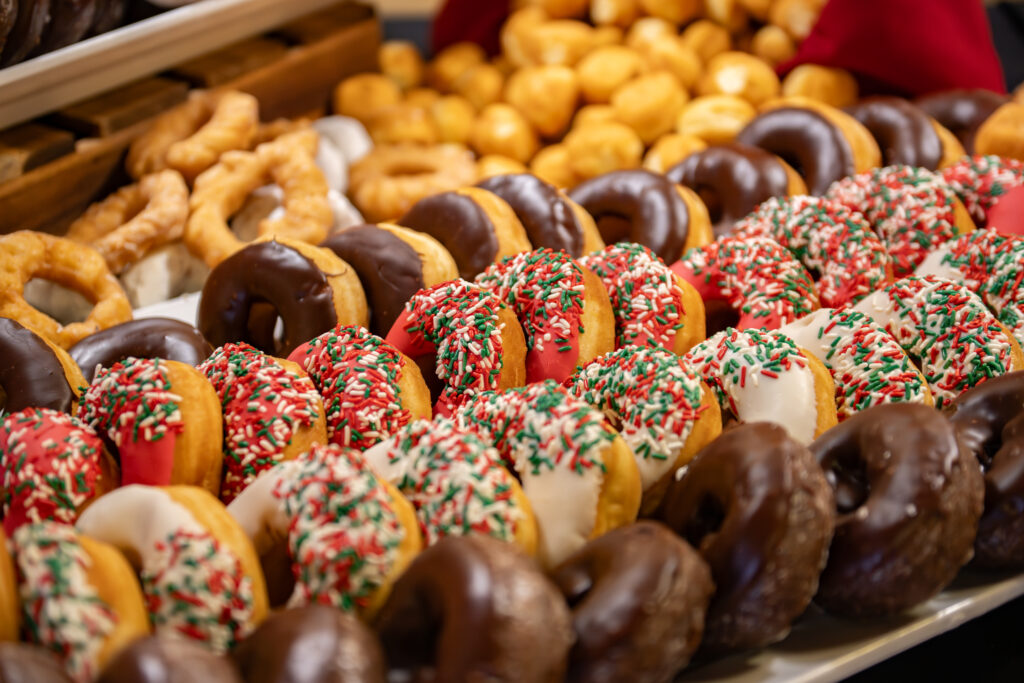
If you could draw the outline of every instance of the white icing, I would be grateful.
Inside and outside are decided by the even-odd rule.
[[[321,138],[326,140],[333,144],[347,162],[351,164],[363,158],[373,149],[373,142],[363,125],[353,118],[340,116],[330,116],[321,118],[313,122],[312,127],[320,134]]]
[[[964,278],[958,269],[951,265],[943,263],[943,259],[947,257],[951,252],[950,243],[944,243],[927,254],[924,259],[917,267],[914,274],[920,276],[932,275],[951,280],[959,281]]]
[[[284,505],[279,493],[297,470],[296,461],[287,461],[278,464],[262,473],[254,480],[228,505],[227,509],[253,543],[257,553],[261,556],[275,545],[287,537],[289,521],[284,509]]]
[[[177,242],[154,250],[126,269],[119,278],[133,308],[153,305],[187,293],[200,291],[210,271],[205,263],[191,254],[183,243]]]

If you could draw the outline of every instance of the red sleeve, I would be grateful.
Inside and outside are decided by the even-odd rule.
[[[432,32],[432,47],[435,53],[452,44],[463,41],[473,42],[481,45],[490,55],[496,55],[500,51],[499,42],[499,31],[510,11],[510,0],[448,0],[435,19]]]

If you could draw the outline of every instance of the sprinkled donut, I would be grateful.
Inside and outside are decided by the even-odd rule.
[[[987,226],[1002,230],[1006,228],[991,220],[994,216],[993,211],[1007,194],[1024,185],[1024,162],[1018,160],[991,155],[977,155],[964,157],[942,171],[943,178],[954,190],[969,212],[972,218],[979,228]]]
[[[491,292],[513,309],[520,322],[526,339],[526,382],[533,382],[551,378],[561,383],[577,368],[614,348],[614,316],[604,286],[594,273],[580,265],[565,252],[540,249],[509,257],[487,269],[476,278],[475,283]]]
[[[649,512],[657,506],[674,472],[691,460],[698,451],[717,437],[721,430],[721,415],[717,400],[695,372],[677,356],[662,349],[629,346],[602,356],[573,375],[567,383],[570,393],[603,411],[613,424],[620,425],[620,434],[634,454],[640,472],[643,489],[642,511]]]
[[[740,239],[761,236],[771,238],[790,251],[811,272],[817,275],[817,292],[822,306],[833,307],[855,302],[892,281],[892,269],[886,248],[860,214],[851,211],[841,204],[824,198],[803,195],[787,198],[772,198],[758,206],[756,210],[735,225],[734,235]]]
[[[215,351],[198,369],[207,377],[220,399],[224,423],[224,470],[220,496],[226,505],[262,472],[280,461],[290,459],[307,450],[313,444],[327,441],[322,401],[311,380],[303,373],[243,343],[228,343]]]
[[[323,398],[326,415],[327,439],[332,443],[364,450],[390,435],[412,420],[431,417],[430,396],[419,369],[412,361],[389,344],[362,327],[338,326],[294,350],[289,359],[304,369]]]
[[[888,331],[911,357],[916,359],[935,398],[936,406],[940,408],[961,393],[986,380],[1024,367],[1024,357],[1019,346],[1007,329],[986,309],[981,299],[960,284],[934,276],[912,276],[900,280],[860,302],[855,309],[867,314]]]
[[[888,249],[892,262],[894,275],[899,278],[910,274],[929,252],[942,243],[974,228],[969,215],[951,187],[937,174],[922,168],[899,165],[894,165],[841,179],[831,186],[826,195],[852,210],[862,213],[872,225]]]
[[[8,537],[23,524],[52,520],[73,525],[81,509],[100,496],[116,487],[119,482],[117,465],[93,430],[76,418],[51,409],[29,408],[7,416],[0,425],[0,479],[2,483],[3,525]]]
[[[400,351],[414,359],[435,356],[434,370],[444,386],[435,403],[435,412],[444,415],[449,414],[453,406],[471,394],[482,391],[507,389],[524,384],[526,347],[522,330],[513,312],[499,298],[476,285],[462,280],[455,280],[420,291],[410,300],[386,337],[386,341]]]
[[[617,331],[616,348],[631,345],[661,347],[681,355],[705,337],[703,306],[696,291],[675,274],[649,249],[639,244],[622,242],[581,258],[579,263],[594,272],[602,280],[610,298]]]
[[[819,308],[818,298],[810,274],[788,251],[776,242],[765,237],[740,238],[730,237],[689,252],[672,267],[673,272],[693,286],[704,300],[708,318],[707,330],[710,334],[731,326],[738,329],[757,328],[774,329],[790,321],[795,320]]]
[[[722,411],[743,422],[772,422],[784,427],[792,438],[807,445],[817,436],[837,423],[833,381],[820,361],[805,353],[787,336],[778,331],[753,329],[739,330],[729,328],[713,336],[690,351],[684,359],[716,393]]]

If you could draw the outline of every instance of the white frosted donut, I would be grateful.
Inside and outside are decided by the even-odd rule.
[[[329,141],[338,150],[349,165],[363,158],[373,149],[373,142],[362,123],[353,118],[341,116],[331,116],[321,118],[313,122],[312,126],[320,134],[321,138]]]

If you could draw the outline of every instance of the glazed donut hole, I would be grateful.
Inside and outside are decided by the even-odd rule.
[[[430,65],[428,71],[428,81],[431,86],[442,92],[447,92],[451,91],[457,79],[472,67],[486,62],[486,54],[482,47],[474,43],[466,42],[461,42],[452,45],[439,52]]]
[[[522,66],[535,65],[557,65],[574,66],[594,48],[595,29],[589,25],[580,21],[570,20],[554,20],[545,22],[526,31],[523,39],[528,62]]]
[[[770,24],[762,27],[752,36],[750,44],[750,52],[770,65],[775,66],[790,59],[796,55],[797,47],[795,43],[788,33],[778,26]],[[783,92],[785,95],[785,83],[783,83]]]
[[[680,26],[697,17],[702,8],[701,0],[639,0],[642,10],[648,15],[659,18],[676,26]]]
[[[545,138],[556,138],[562,135],[568,127],[576,110],[580,90],[575,71],[565,66],[550,65],[523,68],[509,78],[504,97],[508,103],[519,110],[534,128]]]
[[[542,180],[562,189],[574,187],[580,181],[580,177],[576,175],[571,166],[569,148],[564,144],[560,143],[545,147],[538,152],[530,164],[530,172]]]
[[[378,53],[378,60],[380,69],[383,74],[391,79],[404,91],[420,86],[424,80],[425,66],[422,57],[418,49],[413,43],[406,41],[386,41],[381,46]]]
[[[431,88],[422,87],[420,88],[413,88],[406,92],[403,102],[407,105],[421,107],[428,107],[442,97],[441,93]]]
[[[528,51],[526,40],[527,33],[543,22],[548,21],[549,17],[540,6],[528,5],[511,14],[500,31],[499,38],[503,54],[514,67],[521,67],[535,64]]]
[[[645,61],[638,52],[630,48],[616,45],[598,48],[583,58],[576,66],[576,74],[580,90],[585,101],[594,104],[609,103],[615,90],[644,71]]]
[[[380,74],[360,74],[344,80],[334,91],[333,108],[337,114],[354,118],[366,125],[372,120],[374,115],[382,110],[399,104],[402,100],[401,90],[391,79]]]
[[[782,82],[781,93],[783,97],[807,97],[840,108],[854,104],[858,98],[858,85],[853,75],[844,69],[834,68],[813,64],[801,64],[792,70]]]
[[[631,127],[619,122],[605,122],[591,124],[571,131],[564,140],[572,172],[583,181],[613,171],[638,168],[644,151],[644,144],[640,137]]]
[[[481,157],[477,162],[477,169],[478,177],[481,181],[496,176],[528,173],[528,168],[522,163],[514,159],[499,155],[493,154]]]
[[[613,96],[612,103],[617,120],[633,128],[645,144],[653,143],[657,138],[673,129],[680,112],[688,99],[686,92],[673,75],[667,72],[656,72],[638,78],[620,87]]]
[[[592,37],[592,49],[613,45],[621,45],[624,38],[624,30],[616,26],[597,26],[593,28]]]
[[[594,123],[611,122],[617,121],[617,117],[615,109],[609,104],[593,104],[584,106],[577,111],[572,123],[572,128],[577,128]]]
[[[701,61],[697,55],[681,38],[674,36],[664,36],[652,40],[644,49],[642,54],[651,70],[663,70],[673,74],[686,90],[691,90],[695,85],[700,77],[703,69]]]
[[[768,22],[769,15],[773,0],[737,0],[739,5],[744,9],[751,18],[761,22]]]
[[[779,79],[771,67],[760,59],[745,53],[732,51],[719,54],[711,59],[705,72],[699,82],[697,90],[699,95],[716,95],[721,94],[738,96],[746,100],[756,107],[779,94],[780,86]]]
[[[672,24],[658,17],[649,16],[638,19],[628,30],[624,39],[625,46],[637,51],[641,51],[655,39],[661,37],[677,35],[677,28]]]
[[[732,39],[728,31],[723,27],[707,19],[700,19],[688,25],[679,36],[685,45],[691,48],[705,64],[717,55],[732,49]]]
[[[432,117],[424,108],[405,104],[400,104],[377,111],[367,124],[367,130],[376,145],[407,143],[425,145],[436,144],[440,138],[438,129]]]
[[[590,0],[590,19],[596,26],[614,26],[628,29],[637,19],[640,10],[638,0]]]
[[[527,120],[518,110],[508,104],[491,104],[482,111],[474,124],[471,139],[473,148],[480,155],[498,154],[525,163],[533,157],[539,147],[539,141],[536,133]]]
[[[658,173],[664,173],[690,155],[707,148],[708,144],[697,136],[675,133],[669,133],[660,137],[650,148],[644,157],[642,165],[646,169]]]
[[[704,0],[704,14],[711,20],[724,27],[731,33],[736,34],[742,31],[748,24],[748,18],[747,13],[739,0]]]
[[[796,42],[801,42],[809,36],[827,0],[774,0],[769,12],[769,22],[783,28]]]
[[[679,134],[691,135],[701,139],[710,145],[731,142],[747,123],[757,116],[757,110],[747,101],[731,95],[711,95],[695,98],[684,106],[677,119],[676,129]]]
[[[549,17],[556,19],[579,18],[585,15],[590,0],[539,0],[538,4]]]
[[[459,95],[449,95],[438,98],[428,106],[428,111],[438,133],[438,139],[444,143],[456,143],[465,145],[469,143],[476,117],[476,109],[469,101]]]
[[[457,77],[452,85],[452,91],[468,100],[478,111],[491,104],[500,101],[505,82],[505,76],[497,68],[488,63],[481,63],[470,67]]]

